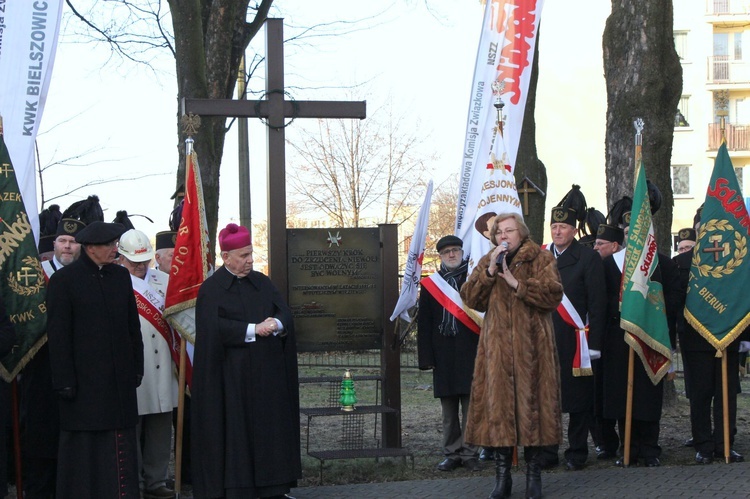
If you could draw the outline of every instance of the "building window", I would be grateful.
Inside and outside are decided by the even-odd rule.
[[[735,167],[734,169],[739,185],[741,191],[744,191],[743,186],[743,172],[744,168],[742,167]]]
[[[742,60],[742,32],[733,32],[734,44],[734,60],[738,61]]]
[[[672,182],[673,194],[677,196],[681,195],[685,196],[690,194],[689,170],[689,166],[685,165],[672,165]]]
[[[687,60],[687,31],[674,31],[674,38],[675,48],[677,53],[680,60],[681,61]]]
[[[678,109],[676,113],[675,120],[675,127],[689,127],[689,100],[690,96],[682,96],[678,104]]]

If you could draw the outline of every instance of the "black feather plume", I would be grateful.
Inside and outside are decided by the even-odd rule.
[[[103,222],[104,218],[103,211],[99,203],[99,198],[95,195],[90,195],[87,199],[76,202],[69,206],[62,214],[62,218],[70,218],[79,220],[87,225],[95,221]]]
[[[58,224],[62,218],[62,214],[59,205],[54,204],[43,210],[39,215],[40,236],[51,235],[56,234]]]
[[[619,226],[623,226],[623,215],[628,212],[632,211],[632,198],[625,196],[612,206],[607,216],[607,219],[611,225]]]

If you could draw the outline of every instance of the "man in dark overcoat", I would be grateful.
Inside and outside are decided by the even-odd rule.
[[[95,499],[113,497],[138,499],[139,493],[136,436],[138,417],[136,390],[143,376],[143,346],[137,309],[128,270],[113,263],[117,252],[117,242],[124,229],[122,225],[96,221],[90,224],[76,235],[76,241],[82,245],[80,258],[55,272],[50,279],[47,295],[48,317],[48,338],[53,387],[59,395],[60,431],[56,498]]]
[[[231,223],[218,234],[223,265],[201,285],[196,304],[196,333],[192,393],[192,468],[193,489],[196,497],[233,499],[283,497],[301,476],[297,359],[291,311],[280,293],[267,276],[252,270],[252,247],[249,231],[244,227]]]
[[[723,395],[721,359],[716,357],[716,349],[684,319],[684,308],[690,275],[694,249],[691,248],[674,256],[674,261],[679,270],[680,282],[680,312],[677,322],[677,333],[684,364],[686,388],[690,404],[691,438],[688,443],[696,449],[695,461],[699,464],[710,464],[714,458],[724,459],[724,424]],[[748,329],[725,349],[724,353],[727,357],[727,376],[729,435],[730,448],[729,453],[730,462],[744,462],[744,456],[732,449],[736,430],[737,394],[740,390],[739,371],[739,342],[748,339]],[[696,232],[700,224],[700,208],[694,219]]]
[[[462,240],[451,234],[440,239],[436,246],[441,264],[438,273],[423,280],[419,301],[418,326],[417,340],[419,369],[433,371],[433,386],[434,396],[440,399],[442,414],[442,448],[444,459],[438,466],[438,470],[451,471],[461,465],[473,471],[478,469],[478,447],[464,443],[464,434],[479,336],[451,312],[461,305],[459,292],[467,277],[468,261],[463,259]]]
[[[58,444],[60,429],[58,403],[58,396],[53,389],[48,344],[44,343],[25,367],[21,379],[21,409],[23,462],[24,476],[23,484],[25,499],[47,499],[55,496],[57,465]],[[53,236],[53,257],[41,263],[47,283],[56,270],[75,262],[80,257],[80,244],[75,241],[75,237],[87,224],[77,219],[63,218],[58,224],[56,232]]]
[[[565,466],[570,471],[582,469],[588,456],[588,432],[593,427],[595,389],[593,369],[576,363],[577,359],[598,359],[601,355],[601,340],[606,322],[606,303],[604,275],[601,258],[597,252],[575,241],[577,213],[574,209],[556,206],[552,211],[550,228],[553,241],[548,248],[556,258],[564,293],[563,303],[552,315],[560,366],[562,412],[569,413],[568,436],[569,447],[565,451]],[[580,322],[587,326],[588,353],[579,338],[579,330],[570,323],[570,314],[577,315]],[[543,460],[545,469],[558,463],[557,447],[543,447]],[[566,298],[574,310],[565,310]],[[561,306],[567,318],[561,316]]]
[[[618,421],[621,445],[624,445],[629,351],[630,347],[624,340],[624,331],[620,326],[620,293],[625,255],[624,249],[604,258],[607,304],[607,327],[603,341],[602,363],[603,369],[603,414],[606,419],[614,419]],[[658,443],[664,390],[663,379],[656,385],[651,381],[641,361],[636,359],[634,366],[630,451],[630,465],[642,464],[648,467],[660,466],[661,448]],[[675,294],[678,282],[678,275],[676,267],[668,256],[659,253],[658,263],[651,278],[662,284],[668,320],[675,315]],[[629,224],[629,213],[625,213],[623,226]],[[622,457],[616,463],[621,466],[625,463]],[[673,334],[669,334],[673,342]],[[672,333],[674,328],[670,326]]]
[[[9,432],[7,430],[10,425],[10,416],[11,400],[10,385],[3,380],[0,380],[0,497],[4,497],[8,494],[7,485],[7,479],[8,475],[7,471],[8,457],[8,436]],[[0,358],[2,358],[11,352],[16,342],[16,334],[13,325],[8,316],[1,295],[0,298]]]

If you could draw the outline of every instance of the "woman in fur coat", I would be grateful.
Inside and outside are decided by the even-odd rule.
[[[513,446],[523,446],[527,469],[526,498],[541,498],[541,466],[539,460],[539,447],[562,443],[559,367],[551,315],[562,299],[563,291],[554,256],[529,239],[529,229],[518,214],[509,213],[496,216],[490,234],[490,241],[498,246],[480,260],[460,292],[465,305],[485,314],[476,357],[466,433],[466,442],[496,449],[496,485],[489,498],[509,497],[511,490],[511,464]]]

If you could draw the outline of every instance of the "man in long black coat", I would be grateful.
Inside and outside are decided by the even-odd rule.
[[[444,459],[437,467],[442,471],[450,471],[462,465],[472,470],[478,469],[477,446],[465,444],[463,438],[470,397],[474,366],[479,336],[451,313],[449,308],[444,307],[430,291],[423,280],[419,301],[417,344],[418,350],[419,368],[423,370],[433,369],[433,386],[434,396],[440,399],[442,412],[442,447]],[[436,246],[441,262],[438,275],[427,279],[440,279],[458,294],[467,277],[467,261],[463,259],[462,240],[451,234],[440,239]],[[435,290],[441,300],[449,299],[445,294]]]
[[[624,262],[624,250],[604,259],[607,303],[607,329],[604,336],[602,357],[604,390],[603,391],[603,412],[605,419],[617,419],[620,432],[620,440],[624,445],[624,434],[626,410],[629,347],[624,338],[624,331],[620,326],[619,296],[622,279],[622,266]],[[631,465],[636,465],[640,458],[645,466],[652,467],[660,465],[661,448],[658,443],[663,399],[663,379],[655,386],[648,376],[641,361],[636,359],[634,367],[632,415],[632,429],[630,447]],[[678,307],[675,302],[678,285],[678,273],[676,267],[669,257],[660,253],[657,265],[652,278],[662,284],[668,318],[673,317]],[[622,465],[624,461],[618,460],[617,464]],[[674,343],[673,334],[669,335]],[[671,333],[675,329],[670,327]]]
[[[695,461],[699,464],[709,464],[716,458],[724,459],[724,447],[722,387],[722,378],[721,359],[715,357],[716,349],[679,314],[677,322],[677,332],[684,362],[685,378],[689,393],[692,444],[696,451]],[[734,450],[733,446],[736,428],[737,394],[740,390],[739,375],[739,342],[747,339],[748,330],[728,346],[725,351],[727,358],[727,375],[729,434],[730,447],[729,454],[730,462],[744,462],[744,456]],[[693,248],[674,257],[680,276],[680,310],[684,310],[693,255]]]
[[[593,361],[601,356],[601,340],[606,322],[606,304],[604,274],[601,258],[597,252],[575,241],[577,215],[574,209],[558,207],[552,209],[551,228],[553,242],[548,249],[555,255],[565,294],[583,322],[588,324],[588,347]],[[561,382],[562,412],[569,412],[568,439],[569,446],[565,452],[566,468],[570,470],[582,470],[588,455],[588,434],[593,425],[595,389],[593,371],[576,376],[573,371],[578,345],[576,329],[565,321],[558,311],[552,314],[561,372]],[[557,448],[545,447],[543,451],[544,468],[557,464]]]
[[[51,277],[47,293],[48,321],[47,329],[53,386],[60,396],[60,434],[56,498],[97,499],[106,497],[139,498],[136,432],[138,417],[136,390],[143,376],[143,347],[138,314],[128,271],[113,262],[117,252],[117,241],[125,228],[121,225],[94,221],[76,235],[76,239],[82,246],[80,258],[55,272]]]
[[[248,229],[230,223],[218,236],[224,265],[201,285],[196,304],[196,333],[192,393],[192,474],[194,495],[198,498],[246,499],[261,497],[283,497],[301,476],[299,437],[299,409],[297,363],[291,311],[268,277],[252,270],[252,247]]]

